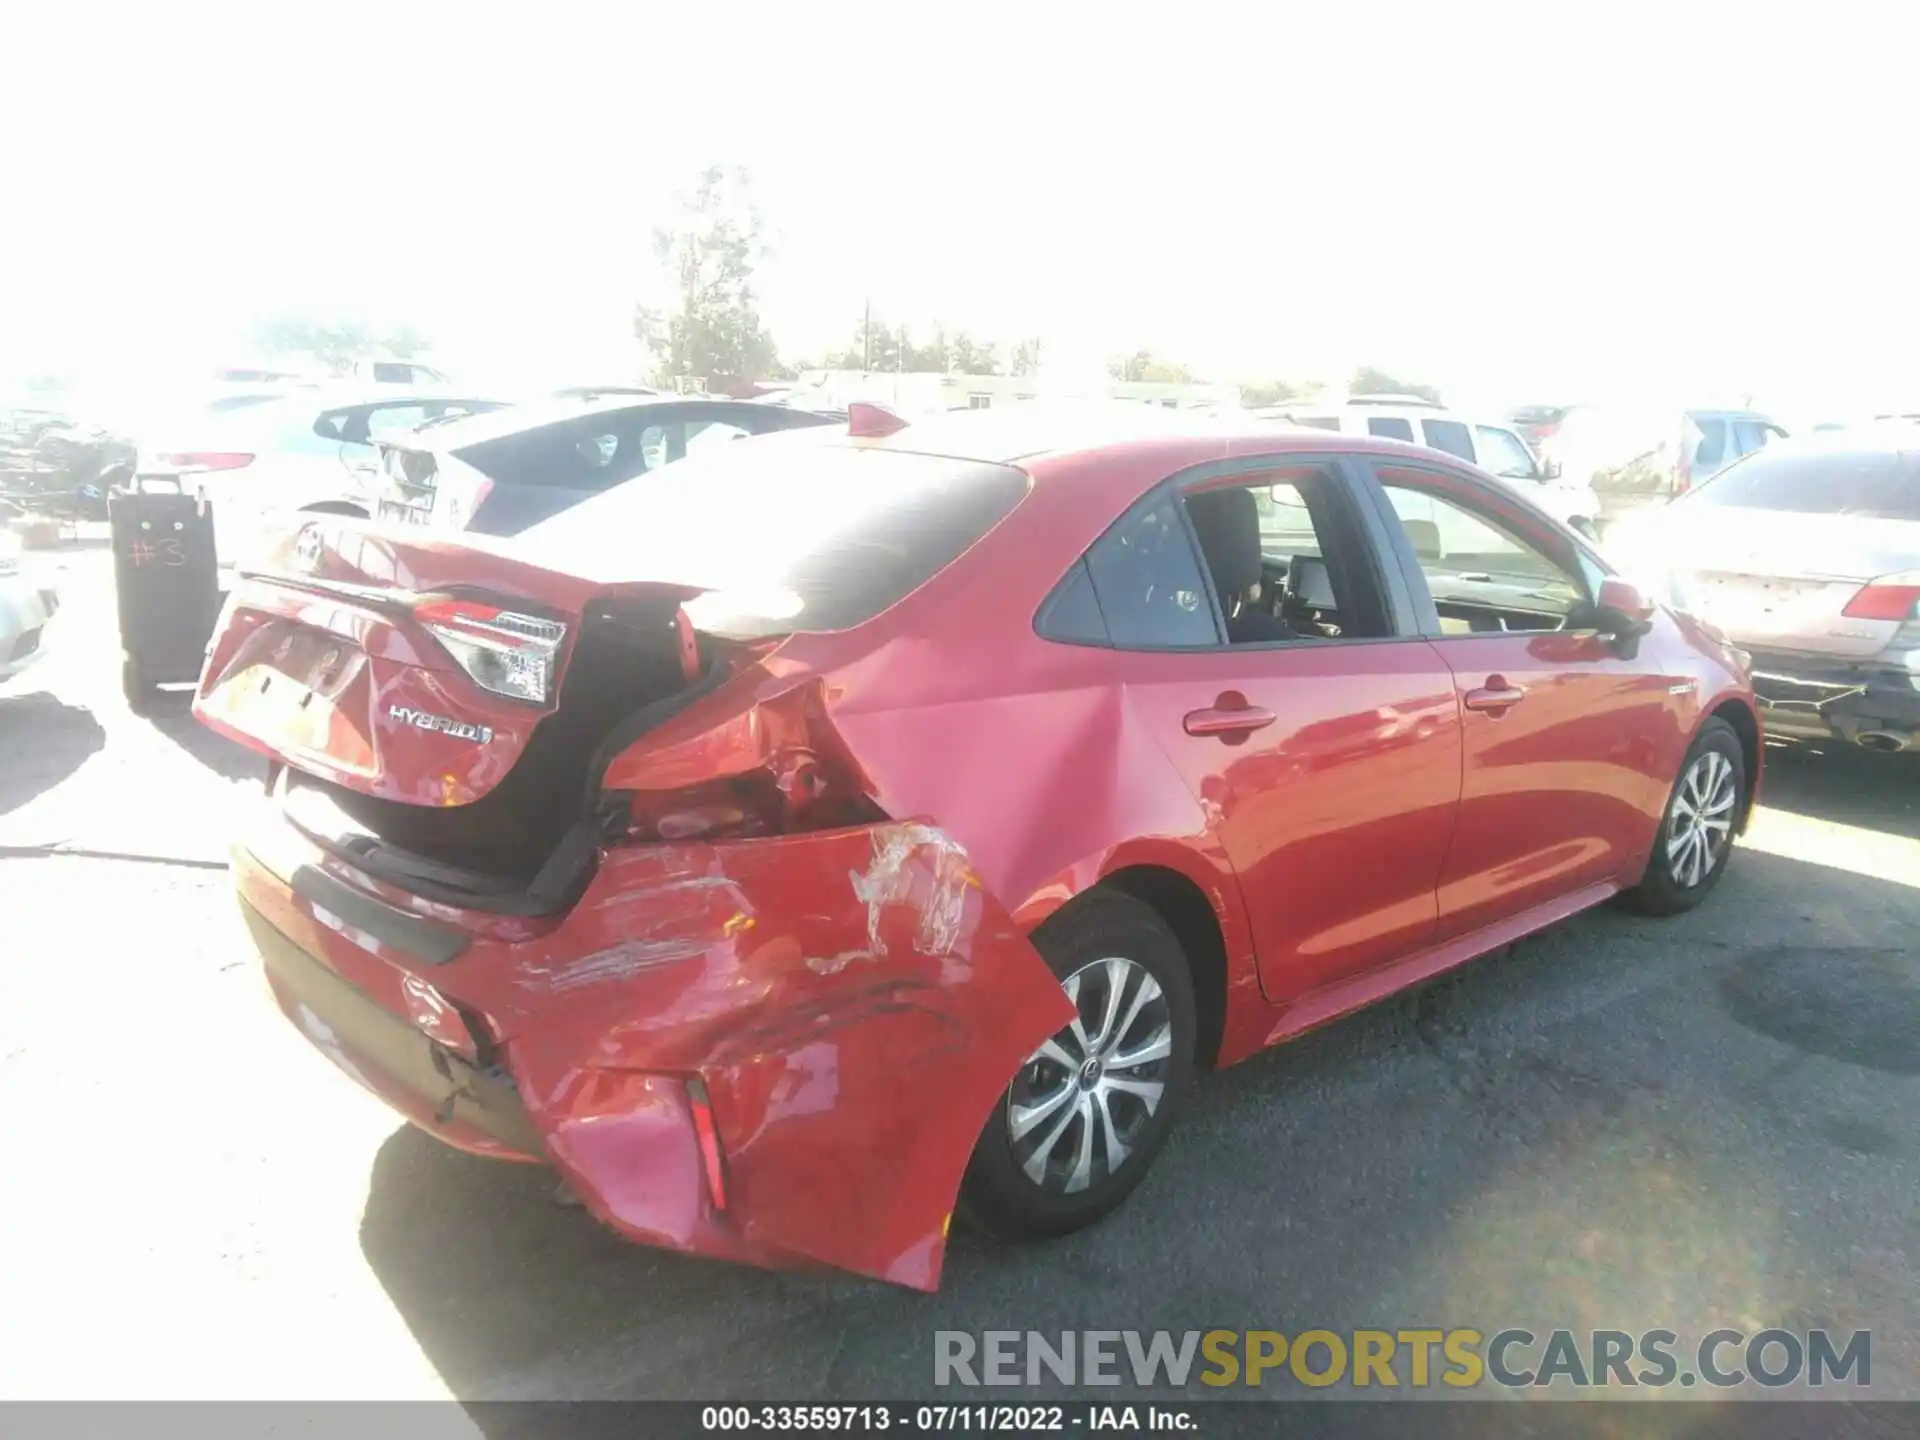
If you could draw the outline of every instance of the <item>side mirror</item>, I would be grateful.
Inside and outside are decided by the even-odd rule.
[[[1597,597],[1593,602],[1579,604],[1568,617],[1567,629],[1597,632],[1622,658],[1631,660],[1637,656],[1640,639],[1651,631],[1656,608],[1653,602],[1635,586],[1617,577],[1608,577],[1602,581]]]

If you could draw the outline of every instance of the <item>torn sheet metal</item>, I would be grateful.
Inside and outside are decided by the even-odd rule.
[[[981,887],[963,849],[937,825],[894,823],[730,844],[612,849],[581,902],[549,933],[521,940],[482,939],[432,978],[447,1002],[484,1019],[547,1158],[602,1221],[642,1242],[759,1263],[817,1262],[923,1289],[935,1288],[960,1179],[985,1119],[1024,1057],[1072,1016],[1058,981],[997,900]],[[400,956],[375,956],[312,916],[264,869],[241,867],[241,890],[298,943],[400,1016],[410,1014]],[[685,1086],[695,1075],[706,1085],[727,1171],[727,1207],[717,1211],[704,1185]],[[387,1096],[420,1124],[422,1109]]]

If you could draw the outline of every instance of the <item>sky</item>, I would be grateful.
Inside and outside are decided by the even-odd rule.
[[[226,360],[259,313],[290,311],[414,324],[449,370],[551,383],[633,377],[632,305],[661,291],[649,236],[705,164],[747,165],[776,246],[761,275],[765,314],[785,355],[800,359],[851,336],[863,307],[929,330],[935,321],[1001,341],[1038,334],[1063,372],[1144,346],[1216,379],[1339,378],[1363,362],[1443,386],[1450,400],[1492,404],[1676,396],[1697,404],[1744,397],[1823,415],[1920,401],[1912,63],[1920,20],[1908,7],[1600,3],[1289,5],[893,5],[441,4],[432,0],[141,7],[19,0],[9,10],[10,81],[0,95],[8,221],[0,247],[0,377],[47,371],[141,377]]]

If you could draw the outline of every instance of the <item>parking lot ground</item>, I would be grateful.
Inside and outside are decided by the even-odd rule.
[[[1127,1207],[1094,1230],[1044,1247],[1004,1248],[958,1234],[941,1293],[928,1297],[835,1275],[770,1274],[626,1246],[553,1198],[541,1172],[466,1158],[409,1129],[337,1073],[269,1008],[220,869],[258,768],[174,709],[140,720],[120,702],[104,554],[64,555],[68,600],[44,663],[0,692],[0,1397],[897,1397],[930,1394],[935,1330],[1504,1327],[1871,1329],[1875,1397],[1920,1397],[1920,946],[1920,758],[1773,749],[1761,815],[1722,887],[1699,912],[1660,924],[1605,907],[1201,1084],[1159,1165]]]

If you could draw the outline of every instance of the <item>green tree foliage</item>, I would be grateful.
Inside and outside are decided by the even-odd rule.
[[[949,331],[937,324],[919,341],[906,325],[893,326],[877,315],[860,320],[846,346],[826,352],[817,368],[894,373],[953,373],[996,376],[1000,371],[997,347],[961,331]]]
[[[693,190],[682,198],[679,219],[654,233],[655,256],[668,275],[674,298],[669,308],[638,309],[634,331],[647,349],[656,382],[669,385],[683,378],[755,381],[772,376],[778,366],[777,350],[758,312],[755,273],[766,254],[763,219],[752,197],[750,178],[744,168],[713,166],[702,172]]]
[[[1038,374],[1043,360],[1043,343],[1038,337],[1021,340],[1013,349],[1009,371],[1011,375],[1018,377],[1030,377]]]
[[[1274,405],[1301,397],[1309,392],[1309,387],[1277,379],[1242,383],[1240,387],[1242,405],[1252,408]]]
[[[307,315],[284,313],[262,318],[253,328],[254,345],[266,357],[311,356],[332,370],[346,369],[358,361],[387,354],[403,360],[418,356],[432,348],[430,342],[410,324],[401,324],[382,335],[366,322],[356,318],[323,320]]]
[[[1114,379],[1130,382],[1176,383],[1193,383],[1194,375],[1186,365],[1161,359],[1143,347],[1128,355],[1115,357],[1108,362],[1108,372]]]
[[[1361,366],[1353,373],[1348,386],[1349,394],[1391,394],[1412,395],[1439,404],[1442,396],[1436,387],[1403,380],[1373,366]]]

